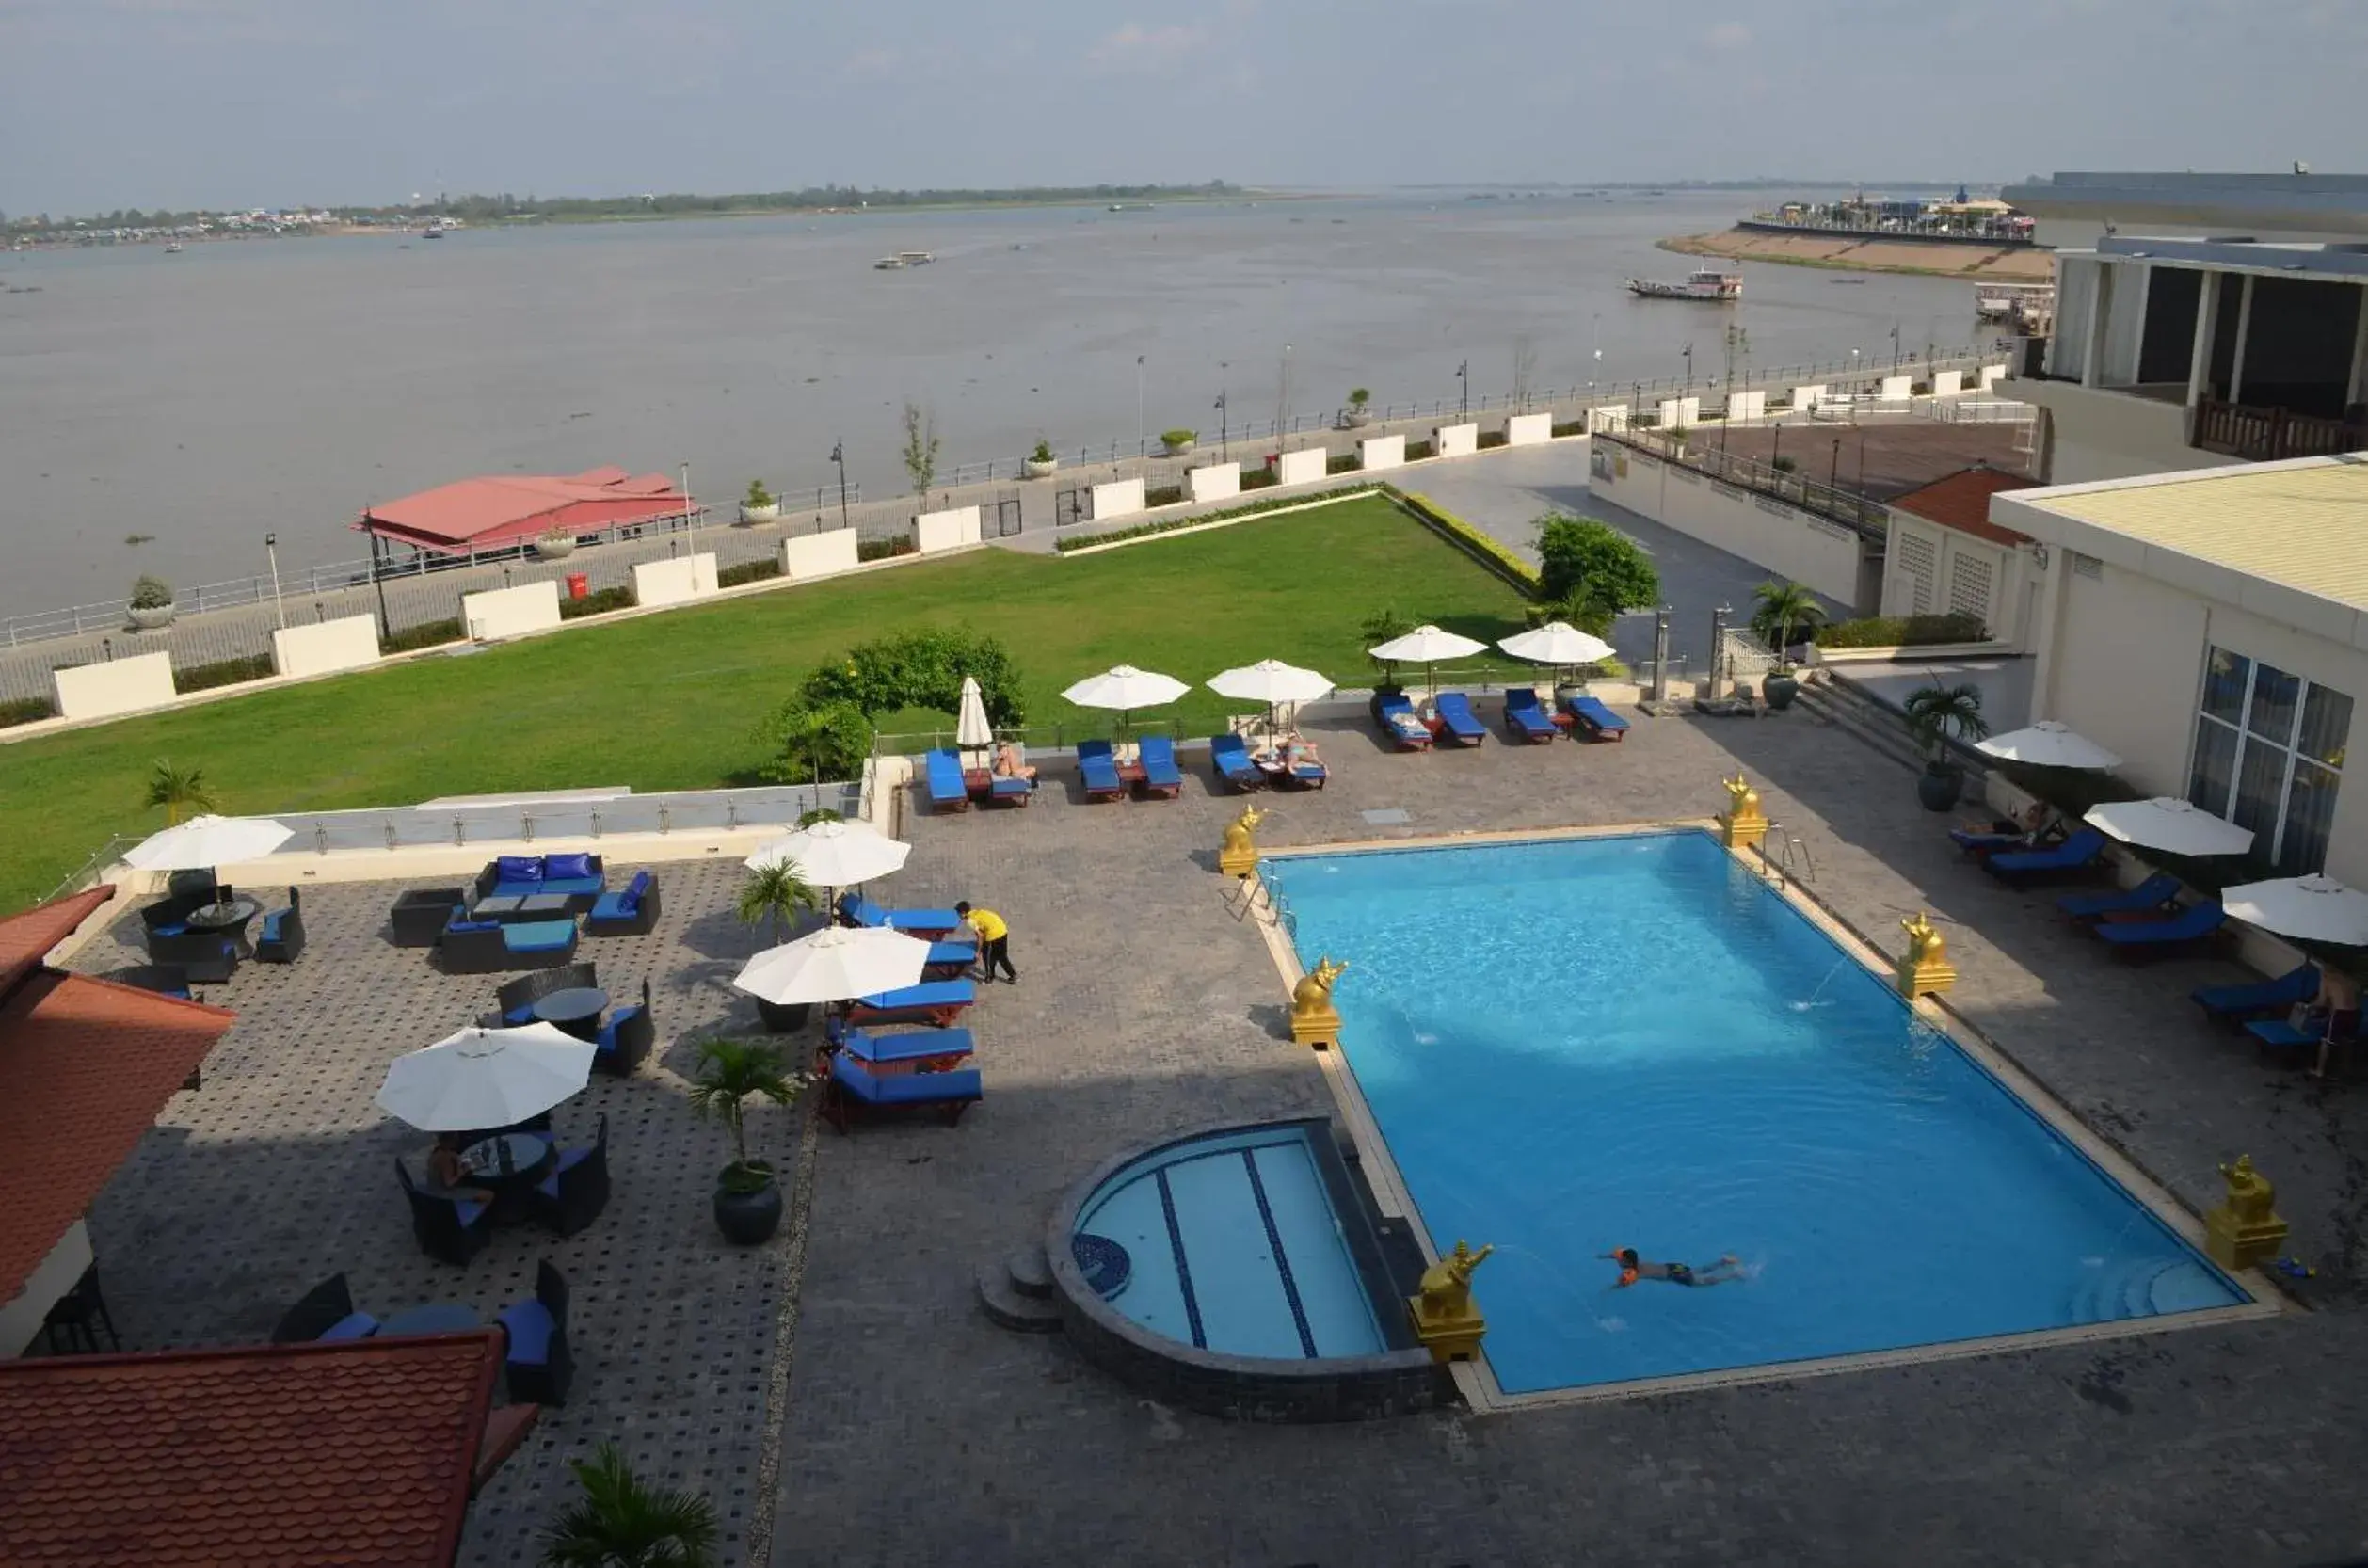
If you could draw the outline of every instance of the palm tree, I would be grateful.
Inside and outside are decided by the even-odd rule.
[[[182,768],[168,759],[159,759],[152,766],[143,805],[166,808],[168,825],[176,825],[189,814],[216,811],[218,806],[200,768]]]
[[[1979,687],[1969,682],[1951,687],[1928,685],[1911,693],[1902,703],[1910,730],[1917,744],[1928,751],[1929,764],[1936,769],[1945,766],[1948,741],[1972,742],[1989,735],[1990,728],[1981,712],[1982,695]]]
[[[1775,650],[1780,668],[1786,664],[1785,654],[1796,631],[1810,632],[1825,620],[1825,611],[1812,591],[1795,581],[1763,583],[1754,590],[1755,605],[1751,625],[1753,632]]]
[[[713,1037],[699,1044],[700,1070],[690,1090],[689,1100],[701,1116],[713,1115],[725,1121],[734,1137],[736,1158],[726,1173],[728,1181],[737,1172],[770,1179],[771,1165],[749,1160],[744,1132],[745,1101],[752,1095],[785,1108],[794,1102],[804,1087],[804,1080],[791,1076],[779,1049],[765,1042]]]
[[[695,1493],[643,1484],[633,1476],[615,1445],[603,1445],[591,1460],[568,1462],[584,1493],[545,1529],[542,1562],[546,1568],[715,1568],[718,1522],[712,1501]]]
[[[795,861],[783,858],[751,870],[739,894],[737,915],[746,925],[767,924],[772,936],[778,941],[784,920],[793,921],[800,911],[819,909],[821,900],[815,888],[804,879]]]

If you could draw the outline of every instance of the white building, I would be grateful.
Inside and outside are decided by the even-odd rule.
[[[2183,797],[2256,831],[2256,859],[2277,875],[2324,871],[2354,886],[2368,887],[2368,777],[2346,781],[2351,753],[2368,737],[2368,456],[2314,458],[1998,494],[1990,504],[1992,522],[2036,541],[2040,580],[2033,715],[2059,720],[2123,757],[2122,778],[2145,792]]]
[[[2028,650],[2041,583],[2032,539],[1990,519],[1990,500],[1998,494],[2035,488],[2036,481],[2004,471],[1976,465],[1901,495],[1889,503],[1880,616],[1965,615],[1981,621],[1991,640]]]

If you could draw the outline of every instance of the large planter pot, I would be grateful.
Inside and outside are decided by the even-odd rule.
[[[1799,680],[1790,671],[1772,671],[1764,678],[1762,684],[1762,695],[1767,707],[1772,711],[1783,711],[1792,705],[1799,689]]]
[[[534,542],[535,554],[540,559],[556,560],[571,555],[576,547],[576,540],[571,536],[538,538]]]
[[[777,1004],[759,999],[758,1008],[763,1023],[768,1032],[779,1033],[795,1032],[806,1027],[811,1013],[811,1003]]]
[[[1051,477],[1058,466],[1057,459],[1039,459],[1031,457],[1023,461],[1024,476],[1030,479],[1042,479]]]
[[[132,606],[127,609],[130,625],[139,630],[148,631],[160,630],[172,624],[175,617],[177,605],[169,602],[160,606]]]
[[[781,515],[781,505],[776,502],[760,505],[751,505],[744,503],[739,507],[739,515],[741,522],[752,524],[777,521]]]
[[[1566,704],[1587,695],[1588,688],[1582,680],[1575,683],[1558,683],[1553,690],[1554,704],[1556,712],[1560,712]]]
[[[1188,455],[1195,449],[1197,440],[1190,440],[1180,442],[1163,442],[1163,456],[1179,456]]]
[[[1918,778],[1917,789],[1920,802],[1927,810],[1944,812],[1953,809],[1962,795],[1964,781],[1963,769],[1948,763],[1928,763]]]
[[[1363,409],[1346,409],[1339,415],[1338,427],[1346,429],[1365,427],[1372,422],[1370,412]]]
[[[719,1230],[728,1241],[740,1245],[755,1245],[769,1240],[778,1227],[785,1205],[777,1181],[771,1178],[770,1168],[763,1169],[767,1179],[756,1191],[743,1191],[732,1167],[727,1167],[720,1176],[712,1200],[712,1212]],[[752,1163],[751,1170],[760,1168]]]

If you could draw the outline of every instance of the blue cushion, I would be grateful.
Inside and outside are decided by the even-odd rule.
[[[606,920],[629,918],[637,911],[629,901],[632,896],[629,892],[609,892],[601,895],[596,902],[590,913],[594,919]]]
[[[568,949],[573,942],[577,929],[571,920],[518,923],[502,927],[506,950],[515,952],[539,952]]]
[[[627,892],[637,899],[648,892],[654,880],[650,872],[646,869],[636,872],[628,885]]]
[[[544,880],[581,878],[596,874],[590,865],[591,857],[589,854],[553,854],[544,857],[541,873]]]
[[[502,1017],[504,1024],[514,1027],[522,1027],[532,1023],[535,1017],[533,1004],[528,1003],[504,1011]]]
[[[496,858],[495,865],[497,881],[539,882],[545,875],[546,857],[538,856],[503,856]]]
[[[151,935],[162,936],[176,936],[187,934],[187,926],[182,922],[154,927]]]
[[[347,1316],[317,1336],[320,1341],[343,1341],[365,1338],[375,1334],[378,1325],[375,1318],[365,1312],[356,1311]]]
[[[546,1365],[555,1323],[547,1308],[538,1301],[527,1301],[504,1307],[498,1320],[508,1335],[509,1345],[507,1358],[510,1363],[536,1366]]]
[[[485,1200],[452,1199],[463,1229],[484,1217],[490,1205]]]
[[[262,927],[262,939],[268,941],[280,941],[282,917],[286,911],[274,911],[264,918]]]
[[[597,875],[570,877],[547,877],[536,890],[547,895],[598,894],[605,888],[603,879]]]
[[[466,933],[493,931],[502,929],[501,922],[494,920],[469,920],[456,919],[447,924],[446,931],[452,933]]]

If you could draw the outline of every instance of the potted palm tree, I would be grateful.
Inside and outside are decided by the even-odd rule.
[[[1057,460],[1048,441],[1040,439],[1031,455],[1024,462],[1025,476],[1033,480],[1051,476],[1057,468]]]
[[[134,628],[144,631],[162,629],[171,624],[176,615],[175,592],[168,582],[154,575],[143,574],[136,578],[127,602],[128,618]]]
[[[1775,652],[1776,662],[1762,682],[1762,696],[1770,711],[1782,711],[1791,706],[1800,686],[1788,655],[1795,631],[1809,632],[1822,621],[1825,612],[1812,592],[1798,582],[1765,581],[1756,589],[1752,629]]]
[[[568,1462],[583,1493],[546,1528],[542,1541],[544,1568],[715,1568],[719,1525],[712,1501],[695,1493],[645,1484],[633,1475],[615,1445],[603,1445],[591,1459]]]
[[[777,520],[780,515],[780,506],[778,501],[760,481],[752,479],[739,507],[740,520],[744,523],[760,523]]]
[[[739,894],[736,913],[744,925],[765,927],[772,945],[782,941],[784,925],[794,926],[801,913],[818,910],[822,904],[817,890],[804,879],[800,869],[794,860],[776,860],[750,870]],[[760,1000],[757,1005],[768,1030],[782,1033],[804,1027],[810,1014],[809,1004],[776,1004]]]
[[[1962,743],[1981,740],[1990,730],[1981,712],[1982,694],[1976,685],[1964,683],[1952,687],[1929,685],[1910,693],[1903,705],[1910,734],[1927,754],[1927,766],[1917,784],[1920,802],[1927,809],[1942,813],[1954,808],[1962,795],[1964,770],[1948,760],[1948,744],[1952,740]]]
[[[1362,427],[1370,422],[1369,405],[1370,391],[1363,387],[1356,387],[1349,393],[1347,407],[1340,417],[1343,428]]]
[[[806,1084],[803,1077],[791,1074],[779,1050],[765,1042],[715,1038],[699,1043],[700,1070],[690,1090],[690,1102],[702,1116],[712,1115],[725,1121],[733,1136],[735,1158],[720,1171],[712,1205],[715,1222],[727,1240],[744,1246],[760,1243],[772,1237],[781,1218],[783,1202],[772,1163],[748,1155],[744,1121],[747,1100],[753,1096],[785,1107],[793,1104]]]

